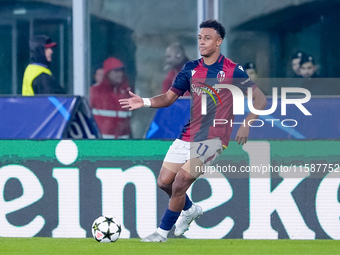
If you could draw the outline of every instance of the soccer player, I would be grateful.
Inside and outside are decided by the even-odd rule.
[[[213,91],[217,92],[213,87],[216,83],[233,84],[245,92],[248,87],[252,87],[253,106],[259,110],[264,109],[266,102],[266,98],[259,88],[251,81],[241,66],[234,63],[219,52],[225,33],[224,27],[215,20],[208,20],[200,23],[200,31],[198,35],[198,42],[201,59],[187,62],[177,76],[171,88],[166,93],[150,98],[142,98],[130,92],[131,97],[119,100],[122,107],[132,110],[144,107],[160,108],[169,106],[188,90],[192,96],[191,119],[184,127],[179,137],[170,147],[164,160],[158,179],[158,186],[166,192],[171,198],[168,206],[162,218],[159,228],[152,234],[142,239],[143,242],[166,242],[168,233],[176,222],[175,236],[180,236],[186,231],[193,220],[202,214],[203,210],[197,205],[193,204],[186,193],[191,184],[198,178],[201,173],[196,171],[197,167],[208,166],[217,158],[228,145],[232,129],[231,125],[213,125],[214,119],[233,120],[233,96],[229,89],[220,89],[217,96],[220,104],[216,106],[212,97],[206,96]],[[240,125],[236,137],[239,144],[246,144],[249,131],[249,124],[259,116],[249,113],[244,121],[245,125]],[[203,93],[206,97],[206,114],[201,114]]]

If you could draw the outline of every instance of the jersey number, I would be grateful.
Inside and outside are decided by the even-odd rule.
[[[200,144],[196,152],[198,155],[203,156],[204,156],[204,155],[208,149],[208,146],[206,145],[204,145],[205,146],[204,151],[202,147],[202,145],[203,147],[203,143],[198,143]],[[201,148],[202,148],[203,152],[200,153]]]

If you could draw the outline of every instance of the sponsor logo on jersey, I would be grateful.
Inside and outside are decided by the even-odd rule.
[[[222,101],[218,93],[219,89],[217,91],[211,86],[207,84],[201,82],[197,82],[199,83],[206,87],[207,88],[201,87],[195,87],[193,83],[192,85],[192,89],[199,95],[203,92],[202,97],[206,97],[206,94],[208,94],[212,99],[216,107],[217,105],[217,103],[214,97],[214,93],[222,106]],[[206,102],[206,98],[204,101]]]
[[[239,65],[238,67],[241,71],[245,72],[244,71],[243,67]]]
[[[194,75],[196,72],[196,70],[191,70],[192,77],[193,75],[194,77]]]

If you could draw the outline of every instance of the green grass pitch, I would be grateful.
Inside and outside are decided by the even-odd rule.
[[[91,238],[85,238],[81,239],[71,238],[0,238],[0,255],[38,255],[42,254],[47,255],[98,255],[96,254],[104,255],[108,254],[113,255],[135,255],[144,254],[151,255],[155,254],[168,255],[172,254],[181,255],[197,255],[202,254],[206,255],[215,254],[242,255],[250,255],[265,254],[272,255],[277,254],[288,255],[292,254],[301,255],[305,254],[310,255],[314,254],[321,255],[340,254],[340,241],[330,240],[250,240],[231,239],[211,240],[169,239],[167,243],[140,243],[140,239],[120,239],[114,243],[99,243]]]

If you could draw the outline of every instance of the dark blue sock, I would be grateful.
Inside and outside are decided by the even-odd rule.
[[[185,204],[183,210],[187,210],[192,206],[192,202],[186,193],[186,197]]]
[[[171,230],[171,229],[176,222],[180,214],[180,212],[176,212],[172,211],[168,208],[167,208],[163,215],[160,226],[161,229],[166,230]]]

